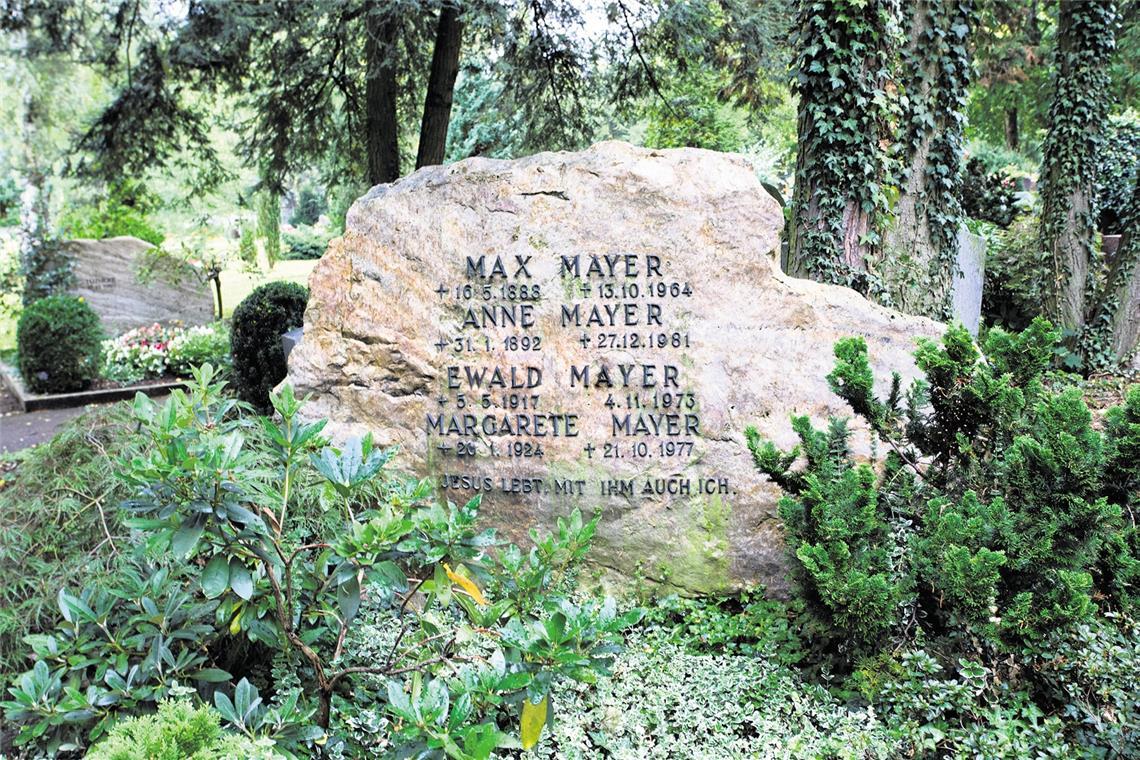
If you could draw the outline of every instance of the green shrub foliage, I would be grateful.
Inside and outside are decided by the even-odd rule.
[[[269,409],[269,391],[286,376],[287,369],[280,336],[291,329],[301,326],[308,295],[306,287],[293,283],[280,281],[266,284],[253,291],[233,312],[231,330],[231,352],[236,390],[241,399],[262,410]]]
[[[1013,178],[1001,170],[990,171],[979,158],[971,157],[966,164],[960,188],[962,208],[967,217],[990,222],[1004,229],[1012,223],[1017,214],[1016,197]]]
[[[1132,110],[1124,114],[1111,116],[1106,122],[1104,138],[1099,151],[1098,171],[1095,183],[1096,200],[1095,207],[1098,213],[1098,229],[1105,234],[1123,234],[1127,225],[1128,215],[1127,211],[1131,192],[1137,180],[1137,167],[1140,163],[1140,116]]]
[[[51,296],[32,303],[22,312],[17,328],[17,345],[19,356],[19,368],[28,389],[37,393],[57,393],[82,390],[98,377],[102,354],[102,334],[99,317],[82,299],[70,296]]]
[[[860,337],[842,340],[835,346],[836,366],[828,378],[831,387],[876,434],[888,451],[880,466],[856,462],[850,453],[846,421],[833,419],[826,430],[817,430],[805,416],[792,419],[802,444],[791,452],[781,451],[749,429],[748,442],[757,467],[785,490],[779,511],[785,521],[800,587],[821,638],[849,658],[922,639],[966,634],[990,647],[1016,646],[1073,623],[1087,621],[1096,607],[1131,608],[1136,575],[1135,528],[1123,511],[1134,507],[1140,389],[1132,389],[1126,407],[1109,412],[1106,433],[1096,431],[1078,388],[1051,389],[1045,381],[1059,334],[1040,318],[1019,335],[993,329],[977,344],[962,327],[949,328],[940,343],[920,340],[915,361],[925,376],[904,392],[896,372],[886,399],[876,397],[866,344]],[[792,469],[802,453],[807,466]]]
[[[987,248],[983,293],[982,314],[987,323],[1014,330],[1024,330],[1040,312],[1049,284],[1049,268],[1050,260],[1037,232],[1040,222],[1038,214],[1034,213],[1017,218],[1007,229],[997,230]]]
[[[116,573],[120,547],[128,543],[127,532],[115,507],[124,494],[115,477],[118,456],[132,443],[134,424],[125,405],[97,405],[78,418],[65,424],[52,440],[21,453],[16,472],[0,474],[6,481],[0,489],[0,578],[6,579],[0,586],[0,679],[23,669],[24,636],[51,628],[58,613],[57,596],[59,589],[75,581],[76,569],[81,567],[85,581],[105,586]]]
[[[156,714],[131,718],[115,726],[104,741],[95,746],[87,755],[88,760],[214,760],[218,758],[241,758],[245,760],[277,760],[285,756],[274,751],[272,742],[265,740],[255,742],[243,736],[223,730],[217,713],[204,706],[196,706],[186,699],[161,702]]]
[[[71,208],[64,212],[59,225],[61,233],[65,238],[80,238],[103,239],[121,236],[133,236],[157,246],[162,245],[165,235],[151,224],[150,217],[160,204],[159,198],[137,183],[127,181],[114,185],[92,203]]]
[[[250,223],[246,223],[241,226],[238,248],[238,255],[239,259],[247,264],[253,265],[257,265],[257,251],[255,233],[254,227]]]
[[[333,447],[321,434],[325,422],[301,422],[301,405],[287,385],[271,397],[276,418],[249,416],[243,404],[225,395],[212,367],[203,365],[185,391],[175,391],[162,407],[139,393],[134,404],[140,445],[128,448],[119,466],[131,498],[122,504],[139,539],[126,566],[112,582],[58,593],[60,620],[53,631],[26,637],[35,664],[16,679],[2,708],[17,745],[32,756],[81,749],[128,716],[150,712],[185,686],[212,693],[213,707],[225,725],[288,754],[308,754],[318,742],[334,755],[489,758],[496,748],[533,744],[554,712],[548,696],[564,680],[592,683],[608,672],[626,629],[641,619],[640,609],[620,614],[613,599],[570,598],[576,564],[589,548],[599,518],[584,520],[578,511],[558,520],[555,534],[532,533],[530,549],[502,543],[476,525],[479,499],[460,506],[435,502],[430,482],[383,476],[393,452],[377,449],[367,435]],[[273,666],[237,680],[248,663],[230,655],[231,666],[214,658],[237,644],[272,653]],[[315,491],[324,502],[327,528],[315,534],[294,513]],[[358,712],[356,695],[365,695],[373,725],[367,735],[344,736]],[[511,736],[522,714],[520,738]]]
[[[296,206],[289,220],[290,224],[295,226],[306,225],[313,225],[317,223],[321,215],[327,211],[327,202],[320,190],[307,184],[302,186],[299,192]]]
[[[287,260],[313,260],[321,258],[327,249],[331,237],[311,228],[303,228],[295,231],[283,233],[285,248],[282,257]]]

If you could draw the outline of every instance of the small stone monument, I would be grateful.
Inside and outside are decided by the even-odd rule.
[[[170,271],[165,268],[140,277],[146,271],[144,255],[153,245],[133,237],[117,237],[102,240],[80,239],[66,242],[73,264],[74,284],[70,292],[85,299],[99,316],[105,333],[113,337],[139,326],[176,321],[189,325],[209,323],[214,317],[214,298],[209,284],[188,271]]]
[[[952,311],[954,319],[961,322],[976,338],[979,329],[985,270],[986,243],[984,238],[970,232],[963,226],[957,236],[958,251],[957,266],[952,286]]]
[[[435,480],[443,497],[460,503],[480,494],[484,521],[516,541],[575,509],[604,512],[590,561],[617,579],[637,576],[692,592],[719,592],[753,581],[786,590],[785,553],[777,508],[780,491],[754,469],[743,432],[750,424],[785,448],[796,444],[788,416],[808,414],[818,423],[851,412],[826,386],[837,338],[861,334],[883,379],[895,368],[912,377],[915,337],[940,335],[942,325],[875,306],[851,290],[785,277],[775,266],[783,214],[742,157],[695,149],[651,150],[608,141],[579,153],[545,153],[514,161],[475,159],[421,170],[392,184],[376,187],[352,206],[344,237],[333,242],[311,276],[303,339],[289,356],[289,378],[299,395],[315,394],[305,413],[331,420],[326,432],[338,439],[371,431],[381,445],[399,445],[398,467]],[[856,427],[852,445],[865,455],[871,451],[868,432]]]

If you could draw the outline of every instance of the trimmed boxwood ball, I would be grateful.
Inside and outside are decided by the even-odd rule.
[[[34,302],[23,310],[17,326],[17,345],[20,371],[27,389],[35,393],[59,393],[83,390],[99,376],[102,360],[102,331],[99,317],[84,300],[71,296],[50,296]]]
[[[292,282],[279,281],[266,284],[254,290],[233,312],[231,330],[231,350],[235,388],[240,398],[262,410],[269,409],[269,391],[286,376],[287,366],[281,343],[281,335],[291,329],[302,326],[309,291],[305,287]]]

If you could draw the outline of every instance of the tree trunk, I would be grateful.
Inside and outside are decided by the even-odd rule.
[[[863,13],[871,22],[847,14],[842,7],[829,4],[801,4],[798,20],[801,46],[794,89],[799,98],[797,125],[797,154],[787,267],[791,275],[849,287],[874,298],[882,294],[870,265],[882,244],[883,197],[878,189],[885,183],[888,160],[886,142],[891,127],[886,106],[881,106],[875,94],[886,92],[889,62],[895,54],[894,37],[889,32],[890,22],[898,7],[894,0],[874,0]],[[865,51],[859,68],[831,50],[847,50],[854,45]]]
[[[1095,233],[1092,206],[1098,136],[1107,115],[1107,62],[1112,49],[1113,0],[1061,0],[1059,17],[1057,65],[1053,101],[1050,111],[1050,129],[1043,148],[1041,235],[1042,246],[1050,263],[1051,280],[1045,295],[1044,312],[1055,324],[1066,329],[1075,345],[1085,324],[1085,296]]]
[[[442,164],[445,156],[446,142],[453,100],[454,86],[458,72],[463,28],[459,6],[446,3],[441,8],[429,78],[421,127],[416,167]]]
[[[1009,107],[1005,109],[1004,130],[1006,147],[1015,151],[1019,150],[1020,143],[1019,136],[1018,111],[1015,107]]]
[[[1116,360],[1122,362],[1130,357],[1140,346],[1140,179],[1134,186],[1126,218],[1126,226],[1106,283],[1107,296],[1104,300],[1104,307],[1108,312],[1106,320],[1094,320],[1095,325],[1106,321],[1110,326],[1109,345]]]
[[[381,3],[376,2],[366,17],[365,59],[367,67],[365,97],[365,134],[368,182],[373,185],[395,181],[400,175],[397,116],[397,80],[395,49],[399,20],[394,14],[381,11]]]
[[[964,122],[962,110],[966,95],[968,65],[950,66],[955,49],[964,49],[974,19],[970,3],[919,1],[905,5],[907,42],[901,56],[896,79],[907,95],[896,142],[904,171],[892,225],[887,231],[880,261],[875,266],[892,307],[904,312],[945,320],[951,316],[951,294],[958,257],[958,229],[961,212],[957,194],[960,173]]]

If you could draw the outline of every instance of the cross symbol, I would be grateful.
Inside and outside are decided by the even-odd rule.
[[[436,398],[437,401],[440,406],[445,406],[448,399],[446,396],[441,396]]]
[[[437,449],[441,451],[445,454],[453,448],[445,443],[441,443],[437,445]]]
[[[450,342],[446,340],[441,336],[439,341],[434,344],[437,349],[441,351],[448,346]]]
[[[580,292],[582,296],[589,296],[592,291],[590,284],[583,282],[580,287]]]
[[[439,287],[435,292],[440,295],[441,300],[447,292],[447,289],[445,285],[441,283]]]
[[[579,341],[583,348],[588,346],[590,342],[590,338],[588,334],[583,333]]]
[[[592,443],[588,443],[584,448],[584,450],[587,454],[587,457],[592,459],[593,452],[597,449]]]

